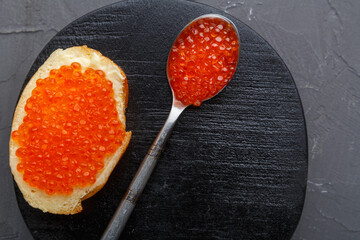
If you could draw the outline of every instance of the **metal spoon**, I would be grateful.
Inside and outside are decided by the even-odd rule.
[[[172,107],[167,119],[141,164],[126,193],[104,233],[101,239],[103,240],[118,239],[126,224],[135,206],[137,200],[144,188],[150,176],[153,171],[160,156],[176,122],[181,114],[189,105],[185,105],[175,97],[174,91],[171,87],[173,98]],[[184,27],[181,32],[183,32],[188,26],[194,22],[204,18],[219,18],[229,23],[235,31],[239,41],[239,35],[236,27],[229,19],[217,14],[206,14],[195,19]],[[168,68],[167,73],[168,78],[170,80]],[[221,89],[216,95],[223,90]],[[212,98],[212,97],[204,100]]]

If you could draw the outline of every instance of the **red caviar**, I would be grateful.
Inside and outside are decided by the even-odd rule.
[[[23,174],[23,179],[31,186],[43,190],[50,195],[55,193],[68,195],[73,192],[74,187],[78,186],[82,187],[95,183],[97,173],[104,167],[104,157],[115,152],[125,136],[125,129],[119,119],[115,103],[112,82],[106,79],[104,71],[88,68],[82,73],[80,63],[73,62],[70,66],[62,66],[58,69],[52,69],[48,78],[38,79],[31,95],[26,102],[25,108],[26,114],[18,130],[12,132],[12,138],[21,146],[15,151],[21,162],[17,166],[17,170]]]
[[[206,17],[193,22],[178,36],[170,52],[168,64],[168,74],[170,82],[176,98],[186,105],[192,104],[198,106],[205,100],[217,94],[229,81],[232,77],[235,71],[239,52],[239,43],[236,31],[227,21],[219,18]]]

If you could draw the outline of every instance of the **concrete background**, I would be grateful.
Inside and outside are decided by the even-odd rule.
[[[307,125],[309,149],[309,166],[307,194],[303,214],[292,240],[319,239],[360,239],[360,153],[360,61],[360,27],[360,0],[306,0],[302,1],[290,0],[196,0],[199,2],[216,7],[236,17],[254,29],[274,47],[283,59],[293,75],[303,103]],[[26,75],[37,55],[49,40],[67,24],[86,13],[116,1],[112,0],[90,0],[86,1],[74,0],[53,1],[49,0],[0,0],[0,103],[0,112],[8,108],[14,108],[18,96],[10,95],[5,89],[13,88],[19,91]],[[0,197],[0,239],[27,239],[29,235],[24,224],[15,226],[16,219],[21,218],[14,192],[10,198]],[[0,172],[0,184],[11,186],[12,180],[10,172]],[[11,116],[0,116],[0,123],[10,122]],[[0,129],[0,134],[10,134],[10,126]],[[8,139],[0,139],[1,146],[8,145]],[[5,218],[10,225],[5,224]]]

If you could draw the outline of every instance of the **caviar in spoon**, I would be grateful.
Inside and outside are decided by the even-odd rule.
[[[238,60],[239,48],[239,43],[237,31],[232,24],[228,20],[211,15],[206,15],[189,24],[180,34],[176,40],[170,52],[167,69],[168,77],[175,98],[181,101],[185,105],[191,105],[200,106],[201,102],[212,97],[225,87],[234,74]]]
[[[169,116],[144,159],[110,223],[104,233],[101,239],[104,240],[117,239],[120,235],[135,206],[137,199],[142,192],[152,172],[178,118],[184,109],[191,104],[198,106],[204,101],[214,96],[224,88],[232,77],[235,71],[238,59],[239,49],[239,38],[235,25],[228,19],[216,14],[208,14],[200,17],[191,22],[185,27],[177,38],[168,57],[167,73],[169,81],[173,94],[173,103]]]

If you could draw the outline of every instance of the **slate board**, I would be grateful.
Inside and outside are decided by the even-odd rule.
[[[180,30],[191,20],[205,13],[219,13],[231,19],[237,25],[241,39],[240,58],[236,74],[224,91],[198,108],[190,107],[182,115],[176,126],[164,152],[122,235],[122,239],[290,239],[301,215],[305,193],[307,173],[307,138],[303,111],[297,90],[291,75],[281,58],[267,42],[242,22],[214,8],[192,2],[160,0],[156,1],[138,0],[120,2],[95,11],[86,15],[67,26],[52,39],[39,55],[29,73],[25,85],[37,69],[55,49],[85,44],[98,50],[121,66],[127,75],[130,89],[129,105],[127,111],[127,129],[133,131],[133,137],[127,151],[114,171],[105,187],[96,195],[83,203],[83,212],[73,216],[60,216],[43,213],[39,210],[31,208],[24,200],[20,192],[16,189],[19,206],[26,223],[35,239],[99,239],[106,227],[138,167],[169,113],[172,98],[166,75],[166,63],[169,50]]]

